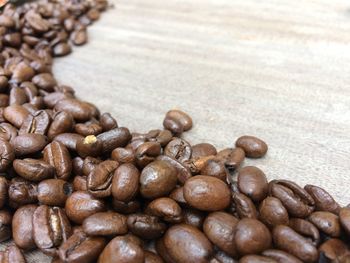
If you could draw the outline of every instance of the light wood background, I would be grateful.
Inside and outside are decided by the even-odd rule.
[[[195,127],[184,136],[193,143],[210,142],[220,149],[233,145],[238,136],[248,134],[258,136],[266,141],[270,148],[265,159],[246,161],[264,170],[269,179],[278,178],[289,178],[301,184],[317,184],[327,189],[343,205],[350,203],[350,4],[348,0],[306,0],[302,1],[274,0],[263,1],[251,0],[114,0],[115,8],[102,15],[102,19],[89,29],[90,41],[88,45],[76,49],[72,55],[57,60],[54,69],[56,76],[61,83],[70,85],[76,89],[78,96],[94,103],[104,111],[111,111],[117,118],[120,126],[126,126],[135,131],[147,131],[154,128],[161,128],[163,117],[168,109],[181,108],[193,117]],[[42,254],[32,253],[28,256],[30,262],[49,262]]]

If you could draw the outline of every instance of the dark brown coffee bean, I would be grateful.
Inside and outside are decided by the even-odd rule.
[[[215,147],[211,144],[207,143],[198,143],[200,144],[193,145],[192,148],[192,158],[196,158],[208,156],[212,155],[216,155],[217,153],[217,151]]]
[[[71,39],[73,44],[78,46],[87,43],[88,37],[87,38],[87,33],[85,29],[79,29],[74,31],[73,31],[71,35]]]
[[[203,166],[200,171],[200,174],[205,175],[212,176],[217,178],[225,182],[227,181],[227,177],[229,176],[228,170],[225,168],[224,163],[220,162],[219,160],[213,159],[209,159]]]
[[[329,236],[334,237],[339,237],[341,232],[341,228],[339,218],[338,216],[330,212],[322,211],[316,211],[318,212],[313,212],[308,218],[308,220],[314,224],[317,228]]]
[[[210,259],[210,263],[237,263],[237,261],[222,251],[216,251],[211,260]]]
[[[127,128],[122,127],[120,128],[116,128],[105,132],[98,135],[97,138],[101,140],[103,145],[103,152],[106,153],[110,152],[116,148],[120,147],[124,147],[128,143],[131,138],[131,134]]]
[[[22,83],[20,82],[28,81],[35,75],[35,71],[26,63],[24,62],[20,62],[20,63],[16,65],[13,71],[12,77],[11,80],[17,83]],[[22,103],[17,103],[20,104],[24,104]]]
[[[148,205],[145,211],[148,214],[162,218],[165,221],[171,223],[178,223],[182,221],[182,212],[181,208],[173,199],[166,197],[162,197],[154,200],[150,203]]]
[[[146,250],[144,251],[145,259],[144,263],[162,263],[164,262],[162,258],[156,254],[152,252]]]
[[[145,257],[144,252],[142,248],[141,243],[136,237],[129,235],[119,236],[111,240],[107,245],[99,257],[98,263],[111,263],[115,262],[115,259],[118,259],[118,262],[123,263],[133,262],[134,263],[144,263]]]
[[[79,122],[87,121],[92,117],[92,113],[87,103],[76,99],[70,98],[66,99],[64,99],[57,102],[55,106],[55,110],[58,111],[65,111],[71,114],[76,121],[81,121]]]
[[[103,130],[104,131],[108,131],[114,129],[118,127],[117,121],[112,117],[110,113],[103,113],[100,117],[100,124]]]
[[[0,242],[6,241],[7,240],[11,238],[12,234],[12,230],[11,226],[12,222],[12,214],[7,210],[0,210]]]
[[[262,200],[267,196],[268,190],[268,184],[267,179],[265,175],[259,168],[252,166],[248,166],[239,170],[238,176],[237,181],[238,179],[238,187],[241,192],[245,194],[253,200],[253,201],[258,202]]]
[[[179,110],[171,110],[166,113],[165,120],[168,119],[170,119],[179,122],[183,128],[184,131],[186,131],[192,128],[192,120],[190,116],[184,112]]]
[[[34,212],[38,206],[34,205],[25,205],[16,210],[16,211],[13,217],[12,224],[12,236],[16,245],[20,248],[24,250],[28,250],[32,249],[36,247],[34,240],[33,233],[32,220]]]
[[[28,159],[20,160],[18,159],[13,162],[13,166],[17,174],[28,180],[37,182],[48,178],[53,177],[54,172],[54,168],[50,165],[40,160],[32,159],[26,158]]]
[[[273,249],[268,249],[263,252],[262,255],[275,259],[277,262],[282,263],[303,263],[299,259],[292,255],[288,253],[281,250]]]
[[[15,157],[15,153],[14,148],[9,142],[4,140],[0,138],[0,172],[5,172],[11,165]],[[1,204],[0,206],[1,208]]]
[[[102,160],[92,157],[89,156],[84,159],[82,169],[82,174],[86,176],[88,176],[102,161]]]
[[[120,201],[125,202],[131,201],[138,194],[139,188],[139,182],[140,174],[138,170],[134,165],[129,163],[130,164],[123,164],[116,169],[113,176],[112,185],[112,194],[114,198]]]
[[[74,97],[69,93],[57,92],[53,92],[48,94],[43,97],[45,105],[49,108],[54,108],[55,105],[61,100],[70,98]]]
[[[280,200],[274,197],[267,197],[260,203],[259,210],[260,216],[260,220],[264,223],[269,227],[273,227],[279,225],[288,225],[289,221],[289,217],[288,213],[286,209],[283,205]]]
[[[127,214],[135,213],[139,211],[141,206],[140,202],[137,200],[132,200],[128,202],[124,202],[117,200],[113,198],[112,204],[113,208],[115,211],[120,213]]]
[[[70,132],[73,130],[74,122],[72,115],[70,113],[62,111],[63,112],[58,112],[56,113],[47,133],[50,140],[51,140],[58,135],[64,133]]]
[[[18,134],[18,130],[15,127],[8,123],[0,123],[0,140],[3,140],[11,142]]]
[[[129,230],[129,231],[143,239],[156,239],[162,236],[164,233],[167,227],[164,223],[159,220],[158,217],[144,214],[132,214],[128,216],[127,223]]]
[[[296,184],[290,181],[284,180],[275,180],[270,182],[270,189],[269,191],[271,195],[279,199],[287,210],[290,215],[294,217],[305,218],[313,212],[314,208],[314,201],[310,195],[302,188]]]
[[[3,114],[4,118],[14,126],[17,128],[20,128],[25,120],[29,115],[30,114],[28,110],[25,108],[23,106],[14,104],[15,105],[11,105],[5,108]]]
[[[182,134],[184,130],[184,128],[180,121],[175,119],[169,118],[165,118],[163,122],[163,127],[168,130],[172,132],[174,135],[178,136]]]
[[[73,172],[74,175],[80,175],[82,174],[82,170],[84,161],[84,159],[78,156],[79,157],[76,157],[72,160]]]
[[[186,206],[187,204],[187,203],[184,197],[184,188],[182,187],[177,187],[179,188],[175,188],[170,194],[169,197],[171,198],[181,205]]]
[[[0,177],[0,209],[3,208],[3,207],[7,201],[8,197],[8,183],[5,177]]]
[[[269,257],[257,255],[249,255],[242,257],[239,262],[242,263],[278,263],[277,261]]]
[[[339,213],[339,218],[341,225],[347,234],[350,235],[350,207],[345,207],[341,209]]]
[[[135,159],[135,153],[133,149],[129,148],[123,148],[119,147],[119,148],[114,149],[111,154],[111,158],[116,161],[117,161],[120,163],[134,163]]]
[[[163,147],[167,145],[171,140],[173,136],[171,132],[168,130],[163,130],[161,131],[160,131],[158,135],[153,139],[150,139],[150,141],[154,141],[153,140],[157,142]]]
[[[72,170],[72,162],[68,149],[61,143],[57,141],[53,141],[53,142],[46,146],[44,150],[43,151],[43,157],[45,161],[46,162],[52,166],[53,166],[55,170],[55,174],[58,179],[67,180],[68,180],[71,174]]]
[[[155,160],[155,158],[161,154],[161,146],[159,143],[155,142],[145,142],[137,148],[135,156],[136,163],[139,167],[143,168],[144,167],[150,163]]]
[[[82,224],[84,232],[90,236],[110,236],[123,235],[128,232],[127,223],[126,224],[127,219],[124,215],[113,212],[100,212],[87,217]]]
[[[74,191],[85,191],[89,190],[87,188],[87,177],[85,176],[75,176],[73,182],[73,187]]]
[[[49,179],[41,181],[38,185],[38,200],[41,204],[53,206],[64,206],[65,202],[69,195],[73,192],[73,188],[72,184],[60,179]]]
[[[16,177],[11,180],[8,193],[9,193],[9,202],[10,206],[16,208],[19,206],[32,203],[36,203],[37,201],[37,185],[20,177]]]
[[[183,184],[187,181],[186,180],[192,177],[191,171],[183,164],[176,160],[168,156],[164,155],[159,155],[156,160],[164,161],[168,163],[170,165],[174,167],[177,171],[177,179],[179,182],[179,183]]]
[[[67,202],[66,200],[65,208],[68,218],[75,223],[80,224],[84,221],[84,219],[95,213],[105,211],[105,205],[104,201],[99,199],[95,198],[87,192],[81,191],[76,191],[68,197]]]
[[[315,225],[308,221],[303,219],[297,218],[291,218],[289,222],[289,227],[290,227],[295,231],[301,235],[305,237],[309,238],[313,245],[316,247],[318,246],[321,240],[319,231]]]
[[[164,196],[168,194],[175,188],[177,180],[177,173],[176,168],[171,165],[167,162],[158,160],[156,160],[145,167],[142,171],[140,178],[140,192],[143,197],[153,199],[159,197]]]
[[[91,263],[96,261],[100,254],[103,250],[106,244],[106,240],[101,237],[88,237],[83,231],[77,231],[72,236],[59,247],[58,254],[60,258],[63,262],[72,263]]]
[[[331,262],[348,263],[350,259],[350,250],[345,243],[338,239],[333,238],[324,242],[319,248],[319,250],[320,254],[324,256],[326,260],[324,261],[327,262]]]
[[[78,133],[83,136],[95,135],[96,136],[102,132],[102,127],[97,123],[79,123],[75,125],[75,131]]]
[[[196,228],[192,226],[183,224],[179,224],[171,227],[167,230],[164,236],[163,241],[166,251],[171,259],[175,262],[184,262],[193,263],[204,262],[208,262],[213,254],[213,247],[210,242],[204,234]]]
[[[184,197],[187,203],[193,207],[205,211],[216,211],[224,209],[228,207],[230,203],[230,191],[227,185],[219,179],[215,178],[216,177],[198,175],[191,178],[186,181],[184,187]]]
[[[189,208],[185,208],[187,209],[183,209],[183,213],[182,214],[183,218],[183,222],[189,225],[191,225],[199,229],[201,229],[203,225],[205,218],[205,213],[201,211],[195,209]]]
[[[315,210],[332,212],[333,213],[338,214],[340,209],[339,205],[328,192],[320,187],[312,185],[307,185],[303,188],[311,195],[315,202]]]
[[[19,135],[15,138],[14,138],[12,143],[14,147],[14,151],[16,156],[23,156],[32,154],[36,153],[40,151],[47,145],[48,141],[47,137],[41,134],[29,133],[31,134],[25,134]]]
[[[238,138],[236,142],[236,147],[242,148],[244,151],[246,156],[252,158],[258,158],[263,157],[266,153],[268,149],[268,147],[266,143],[260,139],[256,137],[252,136],[243,136],[239,138]]]
[[[3,263],[25,263],[27,262],[24,256],[20,250],[19,248],[14,245],[10,245],[12,246],[8,246],[5,251],[0,252],[0,262]]]
[[[42,110],[38,111],[33,115],[30,115],[26,118],[21,127],[19,131],[19,134],[31,133],[35,133],[39,134],[46,135],[47,132],[49,128],[51,121],[51,119],[49,115],[46,111]]]
[[[27,102],[27,97],[23,89],[22,89],[18,87],[13,87],[10,92],[8,103],[10,105],[15,105],[13,104],[20,105],[21,105]],[[9,105],[4,105],[5,107]]]
[[[35,211],[33,215],[33,234],[35,243],[39,249],[43,252],[48,255],[55,256],[57,252],[57,248],[64,242],[68,239],[72,232],[71,226],[67,217],[63,209],[56,207],[51,207],[44,205],[40,205]]]
[[[289,253],[295,256],[304,262],[315,262],[318,258],[318,253],[316,247],[311,244],[308,240],[300,235],[288,226],[279,225],[274,228],[272,234],[273,232],[273,240],[276,248],[280,249]]]
[[[192,151],[190,144],[184,140],[179,138],[174,138],[173,140],[168,143],[164,149],[164,154],[179,161],[180,162],[188,161],[191,157]]]
[[[235,229],[239,220],[233,216],[227,213],[223,212],[214,212],[209,214],[205,220],[203,226],[203,230],[206,235],[213,244],[214,244],[221,250],[233,257],[237,257],[237,252],[235,240]]]
[[[87,182],[87,186],[88,190],[94,197],[101,198],[106,197],[111,195],[112,189],[112,183],[113,175],[115,170],[118,166],[119,165],[116,161],[108,160],[97,165],[96,169],[95,169],[88,175]]]
[[[170,256],[164,244],[164,240],[163,239],[159,239],[156,241],[155,248],[156,246],[156,251],[161,257],[165,262],[170,263],[176,263],[176,261],[170,257]]]
[[[256,219],[244,218],[239,221],[236,226],[235,231],[235,241],[237,250],[240,255],[255,254],[261,253],[263,251],[271,247],[272,240],[270,232],[266,226],[262,223]],[[251,241],[254,240],[254,242]]]
[[[62,133],[58,135],[52,139],[61,143],[68,149],[72,151],[76,151],[76,148],[77,142],[84,138],[80,135],[75,133]]]
[[[88,156],[91,156],[96,157],[100,155],[101,155],[103,145],[100,139],[99,139],[93,135],[89,135],[77,141],[76,148],[76,150],[79,155],[80,156],[84,158]]]
[[[48,73],[42,73],[33,77],[32,82],[39,88],[49,92],[53,91],[55,86],[57,83],[52,74]]]
[[[236,211],[240,219],[241,218],[257,218],[257,214],[258,214],[255,206],[253,202],[250,198],[243,194],[237,193],[238,194],[234,194],[233,199],[235,205]]]
[[[53,51],[53,55],[57,57],[64,56],[70,53],[71,53],[72,50],[69,44],[64,42],[60,43],[54,46]]]

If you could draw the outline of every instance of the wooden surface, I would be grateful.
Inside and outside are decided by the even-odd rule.
[[[161,128],[164,114],[169,108],[182,108],[194,118],[194,128],[184,136],[192,143],[211,142],[219,149],[233,145],[238,136],[246,134],[256,135],[266,141],[270,148],[265,159],[246,161],[264,170],[269,178],[289,178],[301,184],[317,184],[327,189],[342,205],[350,203],[350,44],[350,1],[331,0],[307,1],[271,0],[267,1],[241,0],[121,0],[114,2],[115,8],[104,14],[101,20],[89,29],[90,41],[88,45],[77,49],[71,56],[57,60],[54,68],[56,76],[61,83],[70,85],[77,89],[78,96],[96,104],[104,111],[110,111],[116,116],[120,125],[129,127],[135,131],[145,131],[155,128]],[[30,262],[49,262],[39,255],[30,254]]]

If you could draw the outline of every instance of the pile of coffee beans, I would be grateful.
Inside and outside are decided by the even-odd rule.
[[[51,72],[53,57],[71,53],[71,45],[81,45],[87,42],[86,28],[107,8],[106,0],[42,0],[17,6],[6,5],[0,14],[0,208],[0,241],[12,239],[16,243],[0,253],[0,263],[26,263],[23,252],[37,249],[52,257],[52,262],[80,263],[147,262],[192,263],[267,262],[278,263],[319,262],[350,263],[350,207],[341,207],[326,190],[314,185],[301,186],[285,179],[268,181],[263,171],[253,166],[243,166],[244,158],[262,158],[269,149],[264,141],[252,136],[242,136],[229,148],[218,150],[211,143],[192,144],[181,138],[181,134],[192,127],[192,118],[180,110],[171,110],[166,113],[163,123],[164,129],[157,129],[144,133],[131,133],[126,127],[119,127],[117,121],[108,113],[101,113],[93,104],[77,99],[72,88],[58,84]]]

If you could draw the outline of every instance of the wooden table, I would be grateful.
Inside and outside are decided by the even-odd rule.
[[[301,184],[317,184],[327,189],[342,205],[350,203],[350,33],[350,2],[345,0],[312,0],[304,1],[274,0],[265,1],[251,0],[240,1],[236,0],[122,0],[114,2],[115,8],[102,15],[102,19],[89,29],[90,43],[83,47],[77,48],[71,56],[57,60],[54,69],[56,76],[60,82],[76,88],[79,97],[95,103],[104,111],[110,111],[116,116],[120,125],[129,127],[135,131],[147,131],[154,128],[161,128],[164,114],[170,108],[181,108],[193,117],[195,127],[183,137],[194,143],[211,142],[219,149],[233,146],[236,138],[244,134],[256,135],[266,141],[270,148],[266,158],[246,161],[246,165],[255,165],[263,169],[269,178],[289,178]],[[50,262],[37,253],[31,253],[29,262]]]

